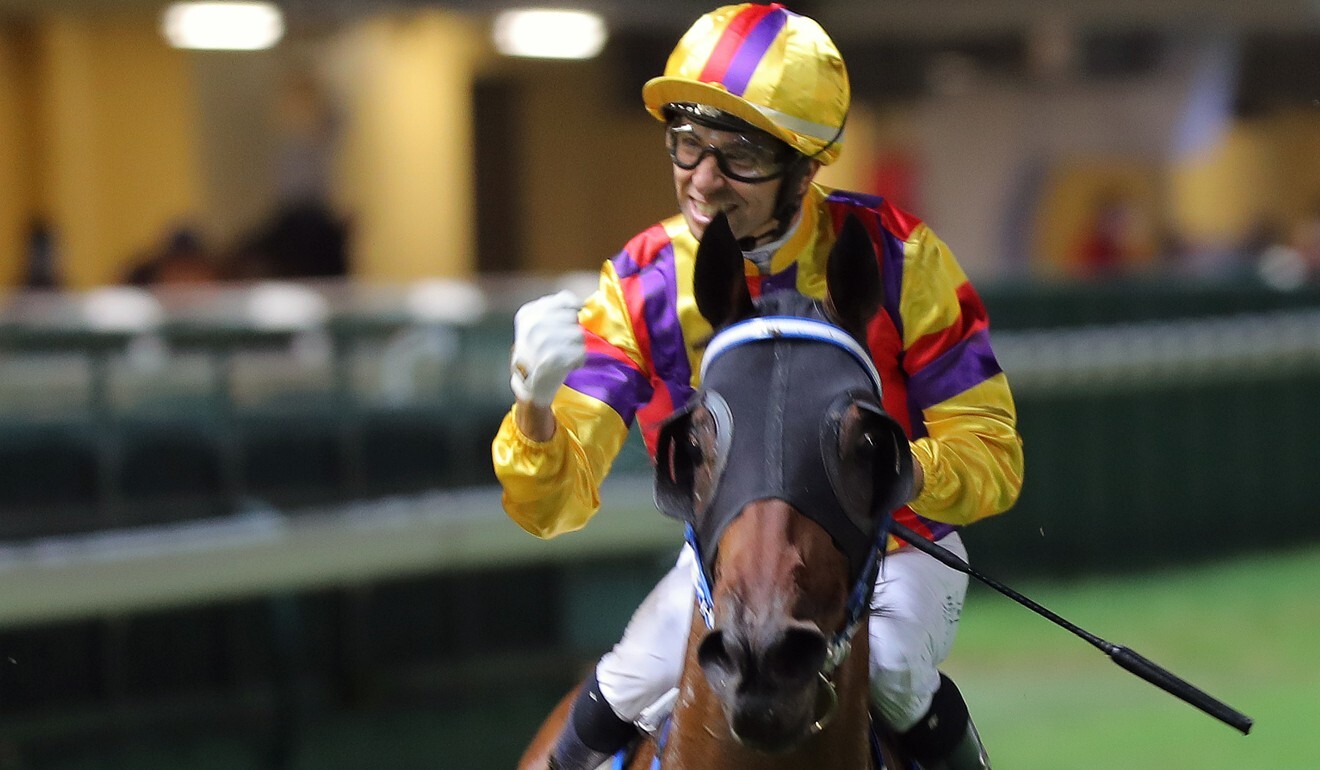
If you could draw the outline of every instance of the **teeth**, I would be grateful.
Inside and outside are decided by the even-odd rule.
[[[707,203],[694,202],[694,207],[698,212],[704,216],[713,216],[721,210],[719,206]]]

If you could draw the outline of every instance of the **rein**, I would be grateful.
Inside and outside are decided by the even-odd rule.
[[[757,342],[791,339],[826,343],[846,351],[867,373],[878,401],[882,390],[880,377],[868,352],[852,337],[834,325],[814,319],[790,316],[766,316],[744,320],[721,331],[709,342],[699,371],[703,381],[712,362],[733,348]],[[817,673],[829,694],[813,727],[813,732],[820,732],[828,722],[837,706],[837,696],[832,678],[850,650],[853,637],[867,617],[870,597],[888,535],[888,526],[880,526],[862,569],[850,592],[843,625],[830,639],[824,663]],[[695,553],[692,574],[698,608],[708,629],[714,629],[713,591],[705,570],[702,549],[693,526],[690,522],[685,525],[685,540]]]

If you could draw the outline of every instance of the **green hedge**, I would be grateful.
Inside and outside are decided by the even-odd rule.
[[[1026,481],[1018,504],[1010,512],[967,528],[965,535],[976,563],[1001,574],[1074,574],[1162,565],[1320,538],[1320,475],[1315,472],[1315,459],[1320,456],[1320,371],[1282,375],[1265,374],[1222,383],[1194,383],[1131,390],[1019,395],[1017,404],[1026,460]]]

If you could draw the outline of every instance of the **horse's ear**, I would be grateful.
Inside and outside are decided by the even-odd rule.
[[[746,285],[742,253],[725,215],[722,211],[707,226],[696,253],[694,271],[694,293],[697,306],[702,315],[716,329],[751,315],[753,311],[752,299]]]
[[[828,303],[837,320],[844,328],[863,334],[869,320],[880,308],[883,290],[875,248],[863,224],[852,214],[845,221],[827,260],[826,274]]]

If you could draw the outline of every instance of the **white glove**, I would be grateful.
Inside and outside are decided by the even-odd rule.
[[[511,387],[518,400],[547,408],[569,373],[583,364],[585,357],[585,337],[576,315],[583,304],[571,291],[564,291],[528,302],[517,311],[514,321],[514,342],[511,360]]]

